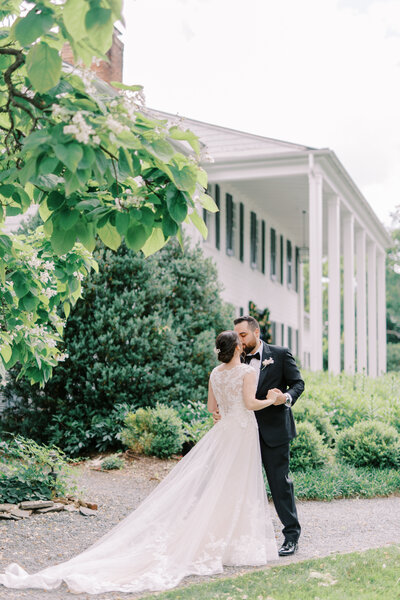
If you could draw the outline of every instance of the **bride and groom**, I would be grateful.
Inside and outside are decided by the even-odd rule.
[[[212,371],[209,383],[208,407],[217,423],[178,464],[142,503],[139,507],[87,550],[67,561],[30,575],[14,562],[0,576],[0,583],[11,588],[38,588],[49,590],[56,588],[64,581],[72,592],[95,594],[113,591],[130,592],[165,590],[176,586],[187,575],[208,575],[222,572],[224,565],[243,565],[261,566],[278,555],[262,474],[261,457],[265,468],[276,510],[283,524],[284,542],[278,554],[287,556],[296,550],[300,529],[295,506],[292,483],[288,477],[289,442],[296,434],[290,407],[305,388],[294,360],[287,349],[268,345],[260,341],[258,323],[250,317],[241,317],[235,321],[235,330],[221,333],[216,340],[216,351],[221,364]],[[244,363],[242,357],[243,350],[247,355]]]

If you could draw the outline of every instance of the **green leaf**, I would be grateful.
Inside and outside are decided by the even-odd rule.
[[[60,78],[61,70],[61,58],[57,50],[49,46],[45,42],[41,42],[31,47],[26,58],[26,67],[29,78],[33,86],[38,92],[43,93],[47,91],[57,84]]]
[[[55,170],[59,162],[58,158],[54,157],[45,157],[42,161],[41,159],[38,169],[39,174],[43,174],[54,173]]]
[[[45,200],[41,202],[39,206],[39,214],[41,218],[45,223],[51,214],[51,211],[48,209],[47,200]]]
[[[89,252],[93,252],[96,244],[95,236],[95,232],[94,225],[90,223],[85,223],[81,221],[76,224],[75,229],[77,235],[80,241],[85,247]]]
[[[109,223],[108,222],[105,226],[97,230],[99,236],[105,245],[113,250],[117,250],[121,243],[121,237],[118,232],[116,228]]]
[[[30,292],[29,292],[22,298],[21,299],[19,305],[25,310],[29,312],[31,312],[35,311],[40,302],[39,299]]]
[[[203,208],[204,208],[210,212],[214,213],[219,211],[218,207],[215,202],[213,198],[207,194],[204,193],[199,196],[199,201]]]
[[[92,46],[97,50],[105,54],[111,46],[112,42],[113,27],[112,10],[100,7],[90,8],[85,17],[85,26]]]
[[[34,131],[24,139],[23,147],[24,151],[31,149],[35,149],[44,145],[51,141],[51,137],[47,129],[38,130]]]
[[[191,167],[184,166],[181,170],[173,166],[169,166],[173,176],[176,184],[178,188],[184,191],[194,192],[197,180],[197,176]]]
[[[0,280],[3,284],[4,286],[5,282],[6,266],[4,261],[1,261],[0,264]]]
[[[81,185],[80,181],[78,177],[75,173],[70,173],[72,172],[68,171],[65,174],[65,179],[66,183],[65,188],[66,194],[67,196],[71,196],[75,191],[79,189]]]
[[[165,196],[169,213],[172,218],[178,223],[181,223],[186,217],[188,209],[185,197],[180,191],[176,189],[174,185],[171,184],[166,187],[166,194]]]
[[[47,199],[47,206],[50,211],[54,211],[61,207],[65,200],[65,198],[62,194],[57,191],[52,191],[49,195]]]
[[[133,91],[134,92],[143,90],[143,86],[141,85],[127,85],[123,83],[115,81],[111,81],[110,84],[114,87],[118,89]]]
[[[61,210],[58,216],[59,223],[64,230],[68,230],[75,225],[79,217],[79,213],[77,210],[66,208]]]
[[[116,224],[116,228],[120,235],[125,235],[128,229],[130,221],[130,217],[128,213],[124,212],[117,212],[115,219],[116,219],[115,226]]]
[[[83,152],[82,148],[80,144],[76,142],[71,142],[67,144],[57,144],[54,149],[55,153],[57,157],[62,163],[66,165],[71,172],[76,172],[79,163],[83,157]]]
[[[66,28],[75,41],[79,41],[85,37],[86,37],[87,33],[85,26],[85,18],[90,5],[79,0],[68,0],[63,9],[63,17]]]
[[[135,251],[140,250],[146,241],[148,237],[148,233],[143,225],[137,223],[133,223],[128,229],[125,238],[126,243],[129,248]]]
[[[201,234],[205,240],[206,239],[207,239],[208,234],[208,230],[206,225],[204,221],[196,211],[193,211],[189,216],[192,222]]]
[[[144,245],[141,249],[146,257],[152,255],[163,247],[167,241],[164,237],[163,233],[160,228],[155,228],[150,236]]]
[[[68,252],[73,247],[76,240],[76,233],[75,229],[70,229],[65,231],[64,229],[58,228],[54,229],[52,235],[50,239],[52,247],[58,256],[60,256]]]
[[[17,20],[14,29],[15,36],[22,46],[27,46],[33,43],[38,38],[48,31],[52,27],[53,19],[51,12],[43,9],[39,13],[39,8],[36,6],[24,17]]]
[[[6,363],[11,359],[12,353],[12,348],[7,344],[4,345],[0,347],[0,353]]]
[[[20,272],[16,272],[12,277],[12,279],[14,286],[14,290],[18,298],[21,298],[27,294],[29,290],[29,284],[24,275]]]
[[[169,134],[172,139],[178,140],[187,141],[196,153],[198,156],[200,153],[200,145],[198,137],[190,130],[182,130],[175,126],[174,126],[169,129]]]
[[[86,146],[81,147],[83,151],[83,156],[78,166],[79,169],[86,169],[91,167],[95,161],[96,156],[94,151],[90,146],[84,145]]]
[[[159,158],[164,161],[168,162],[176,152],[171,144],[165,140],[156,140],[149,145],[152,151]]]
[[[173,236],[175,236],[179,228],[178,224],[167,214],[163,216],[162,225],[162,229],[163,233],[166,238]]]
[[[68,318],[70,313],[70,303],[66,301],[63,304],[63,308],[65,317]]]

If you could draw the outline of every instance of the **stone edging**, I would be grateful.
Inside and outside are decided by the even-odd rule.
[[[96,503],[74,498],[69,495],[64,498],[54,498],[54,500],[46,500],[24,501],[17,504],[9,504],[11,503],[0,504],[0,519],[7,520],[20,520],[38,514],[44,514],[64,511],[71,512],[78,512],[84,516],[95,516],[98,507]]]

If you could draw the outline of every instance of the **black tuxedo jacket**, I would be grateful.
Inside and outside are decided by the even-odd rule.
[[[292,396],[292,406],[304,390],[304,382],[294,359],[288,348],[272,345],[262,342],[263,346],[261,363],[268,358],[274,361],[266,366],[261,365],[256,395],[257,399],[265,399],[269,389],[278,388],[284,393],[288,392]],[[272,406],[255,412],[258,423],[261,438],[267,446],[274,447],[287,443],[297,435],[291,408],[285,405]]]

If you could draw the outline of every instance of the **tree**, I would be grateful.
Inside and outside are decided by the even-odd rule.
[[[0,227],[6,216],[24,213],[32,203],[37,203],[43,224],[33,235],[15,237],[3,231],[0,235],[0,375],[17,362],[21,364],[21,375],[41,384],[49,379],[60,355],[56,345],[59,341],[63,319],[55,312],[58,306],[63,305],[65,318],[80,295],[81,281],[95,265],[91,257],[98,236],[111,250],[117,250],[123,240],[130,249],[149,255],[160,249],[171,236],[181,238],[183,221],[192,222],[205,236],[208,231],[197,209],[217,210],[214,202],[204,191],[207,185],[207,175],[199,165],[200,143],[192,132],[153,117],[145,108],[141,86],[126,86],[118,82],[113,83],[116,90],[95,79],[89,68],[94,58],[106,60],[105,54],[111,45],[114,21],[123,20],[121,12],[122,0],[37,0],[27,4],[21,0],[2,0],[0,15],[2,26],[0,32]],[[78,67],[72,69],[62,65],[60,51],[65,43],[70,44]],[[38,344],[37,333],[41,327],[43,342]]]
[[[186,242],[184,254],[176,241],[171,240],[159,253],[147,258],[122,244],[116,253],[100,245],[94,253],[100,272],[91,274],[83,283],[83,298],[71,311],[64,333],[66,360],[58,365],[51,380],[42,388],[18,379],[20,366],[11,370],[9,383],[5,392],[12,408],[3,414],[3,426],[6,430],[28,434],[38,441],[57,444],[69,453],[85,452],[91,449],[103,450],[105,446],[115,444],[115,435],[120,427],[118,407],[128,406],[135,410],[141,407],[153,407],[159,402],[178,408],[189,401],[204,401],[207,396],[208,375],[217,362],[213,351],[216,334],[225,329],[232,328],[233,312],[220,298],[216,269],[210,259],[205,259],[199,247],[191,249]]]
[[[400,208],[399,206],[393,215],[393,225],[391,231],[393,243],[392,247],[387,251],[386,272],[386,277],[387,323],[387,339],[388,343],[387,352],[387,364],[388,370],[400,370]]]

